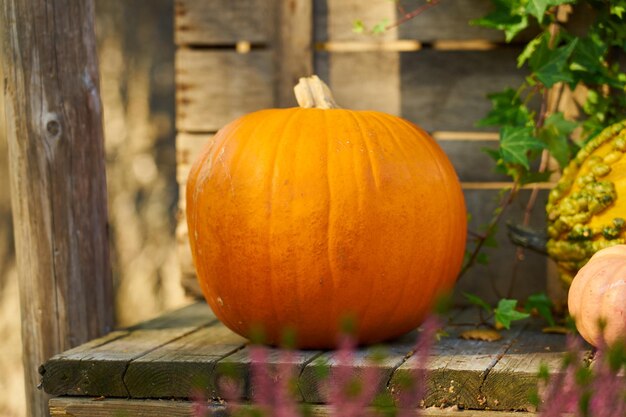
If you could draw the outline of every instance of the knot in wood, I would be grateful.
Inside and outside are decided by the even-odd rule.
[[[46,118],[45,127],[45,133],[48,139],[57,139],[61,134],[61,124],[56,114],[51,114]]]
[[[46,128],[47,131],[50,135],[57,136],[60,130],[60,126],[58,122],[54,120],[52,120],[47,123]]]

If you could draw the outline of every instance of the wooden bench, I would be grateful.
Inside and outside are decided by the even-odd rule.
[[[116,331],[53,357],[41,367],[43,390],[56,396],[50,402],[51,416],[167,416],[192,415],[194,395],[200,392],[216,400],[208,406],[213,415],[225,415],[225,405],[219,400],[223,395],[216,382],[223,369],[235,369],[245,382],[242,401],[250,399],[250,362],[246,340],[232,332],[217,320],[205,303],[197,303],[128,329]],[[501,340],[493,342],[460,339],[458,335],[477,319],[475,309],[454,310],[445,331],[450,335],[442,338],[434,347],[427,362],[428,380],[424,406],[428,407],[426,415],[441,416],[514,416],[535,415],[528,396],[537,386],[539,365],[544,362],[553,372],[559,369],[566,346],[564,335],[542,333],[538,322],[528,321],[504,332]],[[366,360],[381,347],[360,348],[356,353],[353,365],[354,372],[362,372],[366,366],[377,366],[379,371],[379,392],[396,388],[404,373],[421,366],[412,353],[417,335],[415,331],[382,346],[386,352],[385,359],[374,363]],[[292,362],[298,373],[299,402],[314,405],[313,416],[328,415],[328,395],[318,367],[333,366],[333,352],[309,350],[295,352]],[[276,365],[285,359],[278,349],[272,349],[268,361]]]

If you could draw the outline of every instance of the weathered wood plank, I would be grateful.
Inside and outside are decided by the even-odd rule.
[[[193,330],[167,341],[175,329],[189,329],[186,324],[199,322],[209,307],[202,303],[165,318],[145,323],[130,330],[128,335],[118,335],[85,348],[81,355],[78,348],[63,355],[71,359],[84,359],[78,372],[82,373],[81,390],[69,391],[63,395],[113,396],[123,391],[121,387],[111,390],[122,380],[125,395],[131,398],[191,398],[199,394],[211,399],[226,395],[218,386],[221,377],[235,375],[241,383],[241,398],[248,400],[255,394],[250,380],[251,364],[250,349],[241,337],[235,335],[219,323]],[[375,369],[380,373],[375,378],[378,392],[390,391],[397,395],[404,377],[417,369],[428,370],[425,406],[458,406],[462,408],[511,410],[529,410],[527,391],[538,383],[536,375],[541,362],[547,362],[552,370],[560,365],[560,356],[566,349],[564,335],[542,335],[536,326],[517,325],[511,330],[503,332],[503,339],[494,343],[458,339],[460,332],[474,327],[464,324],[478,322],[476,308],[453,313],[452,320],[445,329],[449,336],[436,343],[429,355],[427,363],[420,363],[410,350],[415,345],[416,331],[381,346],[387,350],[387,356],[376,362],[369,362],[367,358],[377,354],[374,347],[360,349],[355,352],[350,368],[350,374],[363,378],[368,370]],[[318,371],[323,367],[337,367],[336,359],[330,352],[314,351],[294,351],[289,353],[276,349],[270,349],[264,364],[274,369],[285,364],[292,366],[301,395],[295,399],[309,403],[327,403],[329,383]],[[103,376],[94,370],[104,365],[111,371],[107,376],[109,384],[97,380]],[[111,361],[124,361],[125,367],[109,367]],[[140,356],[131,355],[132,351],[143,351]],[[73,367],[75,362],[66,360],[66,366]],[[162,332],[165,336],[158,336],[154,332]],[[277,382],[276,375],[271,380]]]
[[[358,380],[365,380],[372,384],[376,384],[377,393],[385,392],[392,375],[412,354],[420,333],[414,330],[394,340],[375,346],[357,348],[350,360],[351,373]],[[337,358],[337,351],[323,353],[311,362],[307,364],[300,375],[298,383],[305,402],[316,403],[327,403],[330,398],[330,390],[336,385],[336,381],[332,379],[332,374],[340,364]],[[456,310],[451,312],[449,318],[452,321],[460,319],[465,321],[469,318],[475,319],[474,309],[469,310]],[[325,373],[331,372],[326,378],[319,377]]]
[[[210,134],[197,134],[181,133],[176,136],[176,153],[177,173],[176,175],[178,184],[186,184],[190,168],[199,154],[203,146],[212,139],[214,135]]]
[[[250,347],[245,347],[219,361],[216,369],[215,382],[218,395],[225,397],[223,390],[219,385],[219,380],[225,376],[231,377],[235,375],[240,384],[240,394],[243,399],[249,399],[254,397],[255,389],[251,383],[251,366]],[[272,369],[276,369],[282,366],[291,366],[296,377],[301,373],[305,366],[322,354],[322,351],[314,350],[304,350],[286,351],[282,349],[272,348],[267,352],[267,359],[265,363]],[[280,375],[276,375],[273,379],[274,384],[278,382]],[[297,401],[302,401],[302,397],[296,396]]]
[[[516,67],[517,48],[502,48],[486,51],[445,51],[427,50],[400,53],[387,51],[334,53],[317,52],[316,71],[328,74],[330,85],[339,104],[345,108],[377,110],[402,116],[418,124],[427,130],[464,131],[475,131],[477,121],[486,115],[490,108],[490,102],[486,98],[487,93],[520,84],[525,74]],[[268,51],[252,51],[247,54],[225,51],[183,50],[177,53],[177,96],[178,108],[177,121],[179,130],[190,132],[213,132],[236,117],[255,110],[272,107],[274,103],[271,89],[273,78],[271,55]],[[329,68],[320,67],[328,61]]]
[[[495,294],[490,282],[493,282],[500,294],[507,294],[509,288],[512,284],[512,293],[519,299],[524,299],[533,293],[537,293],[545,290],[546,276],[546,257],[531,251],[525,251],[524,259],[520,263],[514,276],[513,266],[517,247],[508,240],[505,222],[522,223],[525,209],[531,190],[525,189],[520,191],[517,200],[504,213],[501,225],[497,231],[495,237],[499,247],[483,249],[490,259],[487,265],[474,265],[457,284],[455,288],[456,300],[462,302],[461,292],[467,292],[478,294],[490,302],[495,303],[502,297]],[[487,224],[493,217],[493,210],[498,206],[501,194],[499,190],[479,189],[466,189],[464,193],[467,209],[471,217],[469,224],[469,229],[475,232],[480,231],[481,225]],[[548,190],[541,189],[535,207],[530,218],[530,226],[539,229],[543,228],[545,224],[545,212],[543,208],[547,200]]]
[[[354,353],[350,365],[350,373],[356,379],[361,381],[366,380],[370,383],[375,384],[378,393],[384,392],[393,371],[402,364],[410,353],[415,343],[417,332],[411,332],[400,339],[390,344],[386,344],[379,347],[360,348]],[[316,403],[324,403],[330,400],[330,391],[336,384],[332,377],[333,370],[339,365],[335,352],[329,352],[320,356],[306,366],[299,377],[299,386],[305,402]],[[331,374],[326,378],[319,378],[325,368],[330,370]],[[364,378],[369,374],[372,378]]]
[[[389,383],[389,388],[394,394],[402,390],[402,381],[411,376],[413,372],[424,369],[427,373],[427,383],[424,404],[428,406],[451,406],[456,405],[466,408],[485,409],[485,400],[481,393],[481,388],[487,375],[509,349],[514,342],[515,338],[520,336],[523,328],[519,327],[504,332],[501,340],[493,342],[460,339],[458,336],[461,332],[470,328],[466,326],[448,326],[446,330],[450,336],[444,338],[436,344],[428,357],[427,363],[421,363],[416,355],[412,356],[398,368],[394,372]],[[457,319],[462,322],[469,322],[462,316]]]
[[[505,41],[503,32],[474,25],[469,22],[486,15],[495,8],[490,0],[455,0],[441,2],[415,18],[407,21],[392,30],[398,31],[389,38],[418,40],[423,43],[434,43],[438,41],[469,41],[480,40],[501,43]],[[424,4],[407,0],[396,2],[395,7],[389,7],[385,0],[362,2],[358,0],[314,0],[316,13],[315,18],[315,38],[316,42],[339,41],[387,40],[387,34],[378,35],[354,33],[352,29],[355,21],[360,20],[370,29],[377,23],[385,21],[391,23],[402,18],[403,13],[396,5],[403,6],[405,11],[409,12]],[[565,25],[569,33],[586,33],[586,29],[595,14],[591,8],[578,7]],[[513,43],[523,43],[529,40],[539,32],[538,27],[532,26],[516,36]]]
[[[91,344],[80,346],[70,351],[54,356],[43,365],[41,382],[44,392],[55,395],[129,396],[129,392],[124,381],[124,375],[130,363],[157,348],[194,331],[216,320],[205,303],[198,303],[128,329],[128,333],[114,336],[96,343],[95,347]]]
[[[49,406],[51,417],[118,417],[122,416],[127,417],[197,417],[195,410],[195,404],[189,401],[187,402],[155,400],[103,399],[72,397],[59,397],[50,399]],[[206,417],[217,415],[224,416],[225,408],[223,405],[216,405],[210,409],[217,412],[207,413]]]
[[[445,140],[443,141],[437,141],[452,163],[461,182],[488,182],[509,181],[511,177],[495,172],[495,161],[483,150],[488,149],[495,150],[498,146],[498,142],[489,140],[485,141]]]
[[[135,400],[111,399],[99,399],[68,397],[58,397],[50,400],[50,411],[52,417],[117,417],[122,415],[126,417],[197,417],[198,404],[190,401]],[[498,412],[474,410],[465,410],[429,408],[422,410],[423,417],[535,417],[537,413],[509,412]],[[228,412],[225,404],[216,402],[212,402],[203,407],[206,411],[205,417],[228,417]],[[327,417],[333,415],[330,406],[312,406],[307,408],[309,417]]]
[[[444,39],[463,40],[483,39],[493,41],[505,40],[500,31],[492,30],[470,25],[470,20],[481,17],[488,13],[493,7],[489,0],[456,0],[441,2],[421,15],[397,27],[397,33],[391,36],[403,39],[414,39],[425,42]],[[316,41],[339,41],[373,39],[387,39],[387,32],[380,35],[361,34],[353,32],[353,25],[356,20],[361,20],[369,29],[381,21],[394,22],[403,15],[394,3],[383,0],[377,0],[365,2],[357,0],[315,0],[316,9],[315,24]],[[411,11],[422,3],[402,1],[400,4],[404,6],[407,11]]]
[[[535,324],[533,332],[529,336],[518,339],[507,353],[492,369],[485,380],[481,392],[484,396],[488,407],[495,410],[509,410],[513,409],[534,411],[535,407],[530,402],[530,394],[536,391],[539,380],[538,375],[541,364],[546,365],[551,374],[559,371],[563,363],[563,352],[567,351],[566,338],[562,335],[541,333],[539,324]]]
[[[449,131],[476,131],[475,123],[490,111],[490,103],[485,96],[491,92],[498,91],[506,87],[519,85],[525,75],[516,66],[517,48],[501,48],[487,51],[447,51],[425,50],[413,52],[352,52],[338,53],[318,52],[319,67],[328,61],[329,68],[318,68],[321,73],[328,71],[330,86],[339,104],[344,108],[377,110],[402,116],[416,123],[428,131],[440,130]],[[387,82],[388,73],[399,74],[400,84]]]
[[[535,413],[500,412],[480,410],[459,409],[455,407],[447,408],[429,407],[421,409],[421,416],[426,417],[533,417],[539,415]],[[336,415],[331,411],[331,407],[327,406],[315,406],[311,408],[311,417],[328,417]],[[383,409],[380,415],[385,415],[385,409]],[[566,417],[574,417],[572,416],[563,416]]]
[[[356,0],[313,0],[315,13],[314,20],[314,33],[316,42],[323,42],[331,40],[339,41],[372,39],[383,40],[398,38],[396,29],[382,33],[375,37],[369,35],[354,33],[352,29],[356,20],[361,20],[367,27],[371,27],[375,24],[385,19],[392,21],[395,15],[395,4],[381,0],[362,2]]]
[[[331,53],[328,58],[329,85],[338,104],[342,107],[357,110],[376,110],[391,114],[402,115],[403,97],[401,65],[402,53],[387,51],[377,51],[375,52],[341,53]],[[325,51],[317,54],[324,55]]]
[[[203,297],[201,289],[197,280],[195,268],[189,242],[188,229],[184,208],[179,206],[179,214],[177,218],[176,236],[178,257],[182,275],[181,279],[181,283],[187,294],[188,295],[200,299],[204,298]],[[181,187],[179,192],[184,193],[184,187]]]
[[[216,322],[216,317],[208,305],[203,302],[198,302],[166,313],[153,319],[138,324],[129,328],[128,331],[147,330],[153,330],[158,331],[162,329],[167,329],[183,327],[199,327],[206,326],[207,324]]]
[[[195,411],[198,407],[196,403],[185,401],[130,400],[106,399],[95,401],[83,398],[67,398],[61,397],[50,400],[50,409],[52,417],[114,417],[122,414],[126,417],[196,417]],[[421,415],[425,417],[535,417],[537,413],[504,412],[428,408],[421,411]],[[209,403],[205,408],[207,417],[225,417],[229,415],[226,406],[220,403]],[[327,417],[334,414],[330,406],[312,406],[307,408],[307,415],[311,417]]]
[[[214,132],[239,116],[257,110],[274,107],[274,66],[272,53],[267,50],[253,50],[244,54],[233,51],[179,49],[176,54],[176,76],[177,130],[189,132]]]
[[[312,39],[313,33],[313,2],[309,0],[276,1],[278,18],[275,45],[276,79],[276,106],[281,107],[293,107],[297,105],[293,92],[293,88],[297,83],[299,78],[312,75],[313,67],[313,43]]]
[[[177,45],[209,45],[234,44],[239,41],[247,41],[251,43],[266,44],[271,40],[273,25],[267,23],[272,21],[274,2],[265,0],[214,0],[210,1],[200,0],[176,0],[174,4],[175,8],[175,41]]]
[[[125,375],[124,380],[129,393],[132,398],[191,398],[198,392],[208,393],[209,397],[214,397],[217,393],[213,384],[213,374],[218,361],[244,347],[246,339],[234,333],[217,321],[211,326],[205,327],[162,346],[143,356],[131,362]]]
[[[4,78],[4,96],[12,209],[19,283],[27,413],[31,416],[44,416],[47,412],[47,396],[37,389],[39,365],[55,354],[110,331],[113,325],[113,302],[107,226],[107,202],[101,103],[94,23],[94,0],[77,3],[70,1],[47,2],[7,0],[0,6],[1,56]]]
[[[491,108],[491,102],[485,97],[488,93],[520,85],[526,74],[516,67],[516,58],[520,51],[518,48],[501,48],[487,51],[445,51],[427,50],[402,54],[401,68],[402,80],[402,115],[408,119],[413,120],[427,130],[477,130],[476,122],[485,116]]]

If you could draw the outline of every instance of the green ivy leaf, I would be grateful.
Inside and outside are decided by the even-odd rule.
[[[516,35],[528,26],[528,18],[524,11],[521,0],[492,0],[496,7],[494,11],[483,17],[478,19],[472,20],[470,24],[504,31],[506,42],[510,42]]]
[[[487,313],[491,313],[492,311],[492,307],[485,301],[481,298],[476,295],[469,293],[463,292],[463,296],[472,304],[481,308],[487,312]]]
[[[570,66],[572,70],[585,72],[595,74],[604,72],[606,68],[604,64],[604,57],[607,51],[608,47],[604,41],[600,37],[597,33],[593,33],[588,36],[580,39],[575,48],[572,55],[572,62]]]
[[[483,244],[486,247],[494,248],[498,247],[498,243],[495,235],[497,234],[498,228],[499,230],[497,223],[496,225],[492,227],[490,232],[486,237]]]
[[[477,264],[483,265],[487,265],[489,262],[489,258],[487,254],[483,252],[481,252],[476,256],[476,260]]]
[[[529,0],[526,7],[526,12],[536,17],[539,23],[542,23],[545,16],[546,10],[551,7],[556,6],[567,3],[571,3],[575,0]]]
[[[616,16],[621,19],[623,18],[624,13],[626,10],[626,2],[622,0],[620,1],[614,1],[609,3],[610,5],[610,12],[611,14]]]
[[[549,0],[529,0],[526,9],[527,12],[532,15],[535,16],[540,23],[542,22],[546,11],[549,5]]]
[[[520,185],[524,185],[536,183],[545,182],[549,180],[552,174],[550,171],[541,172],[525,171],[520,175],[519,179]]]
[[[517,59],[517,64],[518,68],[521,68],[525,62],[529,59],[536,50],[541,43],[543,36],[539,35],[527,43],[524,49]]]
[[[564,115],[561,112],[553,114],[546,118],[544,126],[539,133],[539,137],[545,144],[552,155],[558,162],[561,168],[567,166],[571,157],[570,141],[569,137],[573,130],[577,127],[577,123],[564,119]]]
[[[359,19],[354,21],[352,27],[352,32],[361,34],[365,32],[366,29],[363,21]]]
[[[385,32],[386,28],[389,24],[389,20],[388,19],[384,19],[376,24],[374,26],[372,29],[372,33],[375,34],[380,34]]]
[[[485,153],[486,154],[497,163],[501,160],[501,156],[499,150],[490,148],[481,148],[481,151]]]
[[[545,147],[543,143],[533,136],[533,131],[532,127],[504,126],[500,132],[500,154],[505,164],[516,164],[520,165],[526,169],[530,169],[528,157],[528,151],[543,149]]]
[[[494,310],[496,322],[500,324],[507,329],[509,329],[512,322],[524,319],[529,317],[530,315],[527,313],[520,312],[516,310],[517,302],[519,301],[512,299],[501,299],[498,304],[498,305]]]
[[[481,119],[477,124],[478,127],[511,125],[516,126],[528,126],[532,124],[532,116],[529,110],[518,95],[515,90],[509,88],[501,92],[488,94],[487,96],[490,100],[492,104],[492,108],[485,118]]]
[[[530,313],[534,309],[547,321],[550,326],[554,326],[556,324],[554,318],[552,314],[553,303],[552,302],[545,293],[532,294],[534,295],[529,296],[525,304],[525,308],[526,312]]]
[[[548,89],[558,82],[572,82],[573,78],[572,74],[568,67],[568,61],[579,40],[575,38],[567,44],[561,47],[552,49],[549,46],[549,39],[544,35],[539,46],[531,56],[529,60],[529,65],[534,74],[535,78],[545,85]]]

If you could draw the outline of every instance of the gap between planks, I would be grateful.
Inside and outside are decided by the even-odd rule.
[[[491,190],[508,189],[512,188],[514,182],[461,182],[461,187],[465,190]],[[553,189],[556,183],[550,182],[541,182],[537,183],[527,184],[523,186],[522,185],[522,189],[532,189],[536,188],[540,190],[549,190]]]
[[[191,50],[196,51],[216,51],[220,52],[225,51],[229,51],[236,52],[240,54],[245,54],[253,50],[267,50],[271,49],[269,45],[265,43],[258,43],[245,40],[241,40],[234,43],[229,43],[201,44],[192,43],[183,45],[178,47],[177,51]]]
[[[374,41],[370,40],[356,41],[335,41],[319,42],[315,44],[316,51],[335,52],[361,52],[378,51],[405,52],[418,51],[424,49],[431,49],[445,51],[482,51],[495,49],[499,47],[507,47],[508,45],[501,44],[480,39],[468,40],[440,40],[427,43],[409,39],[399,39],[395,40],[386,40]]]

